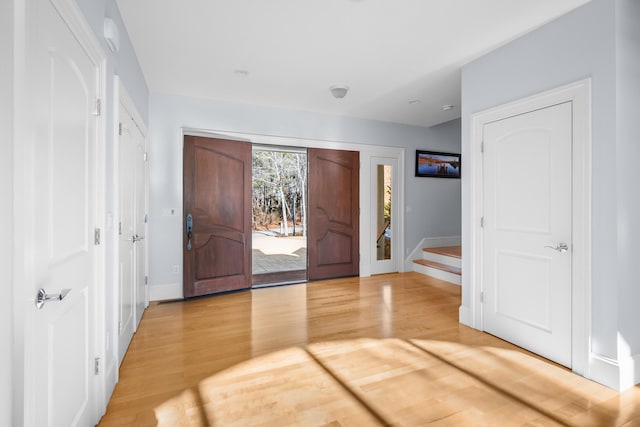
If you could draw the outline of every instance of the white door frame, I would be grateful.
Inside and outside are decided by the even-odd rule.
[[[371,157],[386,157],[396,159],[398,168],[398,180],[394,195],[398,207],[404,206],[405,171],[405,149],[398,147],[382,146],[354,143],[287,137],[263,135],[182,127],[180,131],[179,140],[182,146],[184,139],[184,135],[189,135],[209,137],[220,137],[245,141],[261,145],[272,145],[284,147],[315,148],[358,151],[360,155],[360,205],[361,209],[360,222],[360,256],[359,277],[367,277],[371,275],[371,253],[369,249],[373,239],[370,235],[371,221],[370,215],[362,215],[371,204],[370,161]],[[404,209],[398,209],[398,223],[395,240],[397,247],[404,248]],[[398,261],[398,272],[404,272],[404,262]],[[184,224],[184,217],[180,223]],[[402,255],[402,248],[398,252]],[[180,153],[184,152],[180,149]]]
[[[371,274],[381,274],[392,273],[400,271],[401,257],[401,249],[396,240],[397,238],[395,230],[398,228],[398,218],[402,207],[397,202],[395,193],[397,190],[399,178],[397,158],[385,156],[375,156],[371,155],[369,158],[369,179],[368,181],[370,197],[369,206],[363,208],[372,213],[369,215],[370,223],[369,237],[377,236],[378,231],[377,219],[373,216],[377,211],[379,191],[377,187],[378,172],[377,165],[392,165],[391,184],[392,188],[391,193],[391,259],[385,260],[377,260],[377,243],[374,238],[371,238],[368,249],[365,247],[361,248],[361,252],[368,250],[370,255],[370,264]],[[362,170],[362,176],[366,172]]]
[[[28,0],[18,0],[13,3],[15,8],[14,79],[14,213],[14,229],[22,230],[20,238],[14,238],[14,325],[17,341],[14,348],[13,385],[14,425],[25,425],[30,418],[28,412],[33,410],[33,397],[25,393],[27,380],[47,366],[46,361],[26,357],[26,335],[31,327],[31,315],[24,310],[30,301],[34,301],[33,291],[36,278],[33,273],[30,244],[35,240],[30,228],[34,217],[33,201],[29,199],[31,178],[30,159],[34,154],[29,148],[33,145],[34,132],[32,128],[30,104],[32,97],[28,58],[30,54],[28,50],[33,32],[34,14],[33,5]],[[74,0],[46,0],[51,2],[93,62],[98,65],[98,95],[103,107],[96,123],[96,154],[97,158],[96,183],[96,226],[105,234],[106,157],[105,132],[106,56],[80,9]],[[105,349],[105,287],[104,282],[105,260],[105,245],[103,240],[102,244],[95,247],[95,284],[91,304],[95,330],[91,331],[96,357],[104,361]],[[95,377],[93,393],[97,420],[106,411],[107,399],[104,388],[104,369]]]
[[[471,246],[472,264],[470,293],[471,303],[472,327],[483,331],[481,293],[483,289],[482,276],[482,267],[484,259],[481,222],[483,214],[483,168],[482,153],[483,129],[485,124],[535,110],[566,102],[572,102],[573,134],[572,167],[572,236],[573,240],[572,261],[572,370],[576,373],[589,377],[589,364],[591,324],[591,152],[591,80],[587,79],[471,115],[471,150],[469,154],[473,170],[471,214],[472,221]]]

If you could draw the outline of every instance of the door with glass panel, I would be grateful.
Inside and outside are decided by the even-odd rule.
[[[398,181],[397,174],[397,159],[384,157],[371,157],[370,173],[371,193],[370,201],[371,225],[370,233],[372,237],[370,250],[371,256],[371,274],[380,274],[398,272],[399,255],[397,241],[394,237],[394,233],[398,230],[398,207],[394,200],[394,192]]]

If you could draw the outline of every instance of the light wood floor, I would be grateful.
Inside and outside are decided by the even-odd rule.
[[[362,426],[376,425],[417,426],[426,424],[471,426],[546,425],[594,426],[640,425],[640,387],[619,394],[487,334],[480,333],[459,324],[460,287],[414,273],[405,273],[361,279],[347,279],[256,290],[182,302],[152,304],[147,310],[121,367],[119,382],[100,426],[192,425],[197,426]]]

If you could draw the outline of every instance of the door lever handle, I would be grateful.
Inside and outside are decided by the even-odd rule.
[[[58,294],[47,294],[45,290],[41,288],[37,294],[35,303],[37,308],[40,309],[44,306],[47,301],[62,301],[72,289],[64,289]]]
[[[565,243],[560,243],[555,246],[556,247],[550,246],[544,246],[545,248],[549,248],[557,251],[561,253],[564,253],[568,251],[568,245]]]
[[[192,246],[192,242],[191,244],[193,225],[193,219],[192,214],[189,213],[186,218],[186,222],[187,242],[187,250],[191,252]]]

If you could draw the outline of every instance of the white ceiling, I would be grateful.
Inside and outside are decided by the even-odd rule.
[[[460,67],[467,62],[589,1],[585,0],[116,0],[151,92],[277,107],[423,126],[431,126],[460,116]],[[333,84],[347,85],[351,88],[345,99],[334,99],[328,89]],[[455,105],[451,111],[442,111],[443,104]]]

